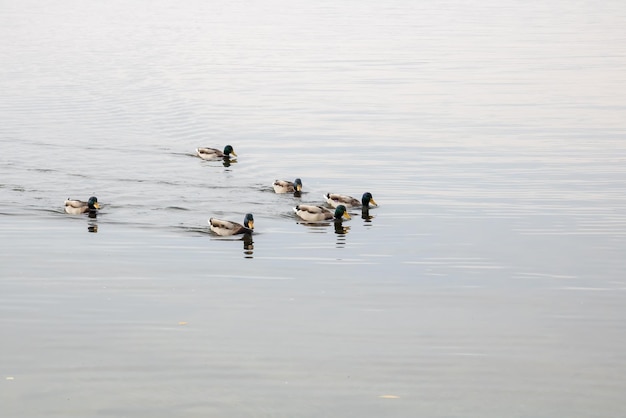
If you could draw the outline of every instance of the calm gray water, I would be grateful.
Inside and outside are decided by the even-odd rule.
[[[626,2],[542,1],[346,2],[79,1],[35,2],[0,2],[0,415],[15,417],[570,417],[626,416],[626,261],[626,34]],[[379,204],[365,220],[358,210],[342,226],[300,224],[290,208],[300,203],[322,203],[322,194],[333,191],[357,196],[369,190]],[[214,215],[241,222],[248,211],[255,215],[253,241],[213,236],[206,221]],[[85,199],[96,194],[103,207],[96,218],[63,214],[66,197]],[[239,156],[230,166],[193,157],[196,146],[223,147],[230,143]],[[272,180],[302,178],[305,192],[300,198],[272,193]]]

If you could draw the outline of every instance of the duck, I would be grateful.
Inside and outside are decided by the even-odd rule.
[[[218,150],[219,149],[204,147],[200,147],[196,149],[196,152],[199,157],[205,160],[209,160],[221,158],[230,158],[230,155],[237,156],[232,146],[230,145],[226,145],[223,152]]]
[[[334,212],[333,212],[326,208],[321,206],[309,205],[299,205],[293,208],[297,216],[304,220],[309,222],[333,220],[341,220],[342,218],[349,219],[351,218],[344,205],[338,205]]]
[[[244,218],[243,225],[235,222],[213,218],[210,218],[208,221],[211,231],[218,235],[223,236],[230,236],[240,234],[251,234],[254,228],[254,221],[252,213],[247,213]]]
[[[300,178],[296,178],[294,182],[283,180],[275,180],[273,184],[273,188],[275,192],[279,194],[290,193],[300,193],[302,190],[302,182]]]
[[[360,202],[355,198],[345,195],[329,193],[325,194],[324,197],[329,205],[335,208],[339,205],[343,205],[348,208],[355,207],[367,207],[371,204],[375,206],[379,206],[378,205],[373,198],[371,193],[368,192],[364,193]]]
[[[97,200],[97,197],[93,196],[88,199],[87,202],[68,198],[65,202],[65,212],[69,214],[80,214],[88,212],[94,212],[98,209],[100,209],[100,206]]]

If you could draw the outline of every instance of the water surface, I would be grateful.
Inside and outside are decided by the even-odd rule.
[[[625,352],[626,149],[624,120],[626,59],[625,6],[620,2],[446,2],[436,5],[407,2],[277,2],[83,2],[63,0],[49,6],[29,1],[0,5],[0,117],[0,404],[9,416],[333,416],[386,417],[623,416]],[[297,220],[291,208],[300,203],[323,203],[322,194],[335,191],[358,197],[369,190],[380,205],[364,218],[358,209],[344,224],[305,225]],[[241,222],[248,211],[254,214],[256,230],[251,240],[216,237],[208,232],[207,218],[214,216]],[[67,197],[85,199],[96,194],[103,207],[97,217],[65,215],[62,206]],[[192,155],[197,146],[223,147],[229,143],[237,150],[236,162],[204,161]],[[302,178],[305,192],[299,197],[272,193],[272,180]]]

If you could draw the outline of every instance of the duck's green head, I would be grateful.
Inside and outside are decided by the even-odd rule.
[[[225,155],[226,156],[230,156],[228,155],[233,154],[234,156],[238,156],[237,155],[234,151],[233,147],[230,145],[226,145],[223,152]]]
[[[254,229],[254,222],[253,215],[249,213],[245,215],[244,220],[244,226],[249,229]]]
[[[91,211],[92,210],[100,209],[100,206],[97,200],[97,197],[93,196],[89,198],[88,203],[88,207]]]
[[[350,219],[350,216],[345,206],[343,205],[338,205],[336,209],[334,214],[334,218],[337,220],[341,219],[342,217],[346,219]]]
[[[297,192],[301,192],[302,190],[302,182],[300,178],[296,178],[294,182],[295,190]]]
[[[373,198],[371,193],[367,192],[363,194],[362,199],[362,203],[363,207],[367,207],[370,203],[376,206],[377,206],[377,204]]]

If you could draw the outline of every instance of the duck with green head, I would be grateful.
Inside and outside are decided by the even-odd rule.
[[[273,184],[273,188],[275,192],[279,194],[290,193],[300,193],[302,190],[302,182],[300,178],[297,178],[292,182],[284,180],[275,180]]]
[[[71,214],[80,214],[90,212],[96,212],[100,207],[96,197],[92,195],[87,202],[79,200],[74,200],[69,198],[65,201],[65,205],[64,209],[66,213]]]
[[[205,160],[210,160],[222,158],[230,158],[231,154],[236,157],[237,155],[231,145],[226,145],[223,151],[218,150],[220,149],[205,147],[200,147],[196,149],[196,152],[199,157]]]
[[[378,206],[373,198],[371,193],[367,192],[362,195],[361,201],[357,200],[357,199],[350,196],[338,194],[328,193],[324,195],[324,197],[329,205],[335,208],[339,205],[343,205],[348,208],[355,207],[367,207],[371,204],[375,206]]]
[[[322,206],[308,205],[298,205],[293,209],[297,216],[306,221],[311,222],[327,221],[332,220],[350,219],[349,213],[344,205],[338,205],[334,212],[333,212]]]
[[[254,220],[252,214],[249,213],[245,215],[243,225],[231,221],[214,218],[210,218],[208,221],[211,231],[218,235],[223,236],[230,236],[240,234],[252,234],[254,227]]]

